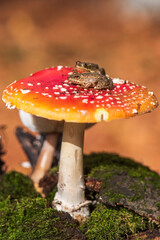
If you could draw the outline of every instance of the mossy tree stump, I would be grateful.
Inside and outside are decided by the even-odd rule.
[[[47,185],[42,181],[45,194],[49,196],[44,200],[39,194],[35,192],[34,188],[30,179],[22,174],[14,172],[3,175],[0,186],[0,239],[17,239],[42,239],[47,240],[51,239],[60,240],[75,239],[79,240],[88,239],[92,240],[111,239],[144,239],[142,236],[147,236],[145,239],[152,239],[159,234],[160,218],[160,176],[156,173],[141,165],[129,159],[120,157],[115,154],[93,154],[85,156],[84,163],[86,186],[86,196],[94,202],[91,208],[91,216],[83,223],[79,224],[66,213],[62,213],[52,209],[51,205],[56,189],[57,175],[54,168],[47,176]],[[46,185],[49,190],[46,190]]]

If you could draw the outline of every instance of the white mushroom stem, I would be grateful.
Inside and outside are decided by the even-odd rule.
[[[60,211],[64,211],[69,213],[73,218],[80,220],[86,218],[89,214],[89,210],[88,206],[90,202],[85,200],[85,189],[83,173],[83,150],[84,134],[85,124],[81,123],[64,123],[64,127],[62,143],[61,150],[60,159],[59,172],[58,191],[55,196],[53,203],[53,207]]]
[[[53,160],[53,158],[55,150],[57,144],[58,136],[60,134],[56,133],[51,133],[46,135],[46,138],[44,142],[39,156],[38,159],[35,169],[31,176],[31,178],[35,184],[35,186],[38,185],[38,184],[40,180],[51,167]]]

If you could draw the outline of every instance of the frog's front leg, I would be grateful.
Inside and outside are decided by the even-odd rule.
[[[92,87],[92,82],[86,81],[84,82],[82,82],[81,85],[83,88],[88,88]]]
[[[108,88],[107,87],[106,81],[99,79],[96,83],[94,88],[98,90],[104,89]]]
[[[94,89],[101,90],[99,89],[103,89],[103,88],[102,84],[98,82],[94,87]]]

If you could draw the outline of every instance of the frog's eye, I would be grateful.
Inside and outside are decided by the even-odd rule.
[[[83,64],[84,68],[88,68],[88,65],[85,63]]]
[[[76,61],[76,66],[81,66],[82,63],[80,61]]]
[[[105,75],[105,69],[104,68],[100,68],[99,70],[102,75]]]
[[[76,79],[79,79],[81,77],[78,75],[74,75],[75,80]]]

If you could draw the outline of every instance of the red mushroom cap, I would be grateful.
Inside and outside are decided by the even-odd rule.
[[[93,88],[83,88],[78,85],[72,84],[68,79],[74,70],[75,68],[58,66],[58,67],[49,68],[38,72],[29,77],[13,83],[6,88],[3,93],[3,100],[7,105],[9,107],[15,107],[29,113],[46,118],[56,120],[64,120],[70,122],[98,122],[102,120],[106,121],[119,118],[128,118],[133,116],[151,111],[157,107],[158,103],[153,93],[149,91],[146,87],[118,79],[113,79],[113,89],[107,89],[97,90]]]

